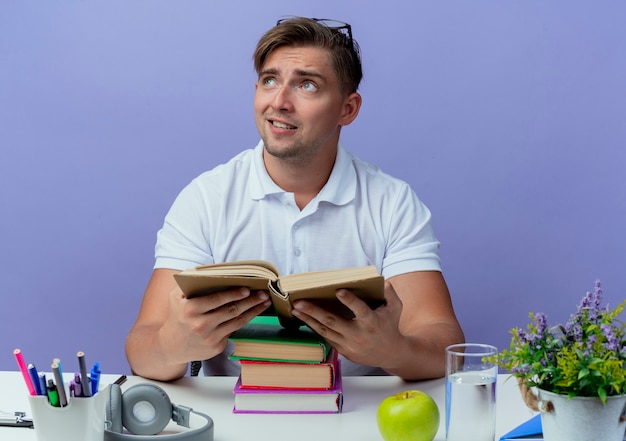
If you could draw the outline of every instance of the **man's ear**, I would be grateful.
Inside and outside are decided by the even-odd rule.
[[[356,92],[350,94],[344,99],[343,110],[339,121],[339,125],[346,126],[350,124],[355,120],[358,115],[362,102],[362,98],[360,94]]]

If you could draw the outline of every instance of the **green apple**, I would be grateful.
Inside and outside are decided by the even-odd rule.
[[[438,431],[440,419],[439,410],[434,400],[427,394],[418,390],[409,390],[386,397],[380,404],[377,411],[377,422],[380,433],[385,441],[432,441]]]

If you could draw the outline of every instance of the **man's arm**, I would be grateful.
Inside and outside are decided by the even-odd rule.
[[[294,314],[323,336],[344,356],[354,362],[366,365],[379,367],[406,380],[417,380],[435,378],[445,375],[445,347],[451,344],[464,342],[464,335],[455,315],[447,286],[441,273],[437,271],[410,272],[392,278],[385,282],[386,305],[372,311],[367,305],[348,290],[338,290],[337,297],[356,314],[354,320],[345,320],[305,301],[297,302]]]
[[[164,381],[174,380],[184,376],[190,361],[212,358],[222,352],[226,346],[230,334],[243,326],[268,307],[271,302],[265,292],[252,293],[246,288],[235,288],[192,299],[186,299],[173,278],[178,271],[166,269],[155,269],[146,289],[137,319],[129,333],[126,342],[126,355],[133,373],[148,378]]]

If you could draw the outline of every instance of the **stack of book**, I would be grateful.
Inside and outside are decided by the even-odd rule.
[[[235,387],[235,412],[298,413],[341,413],[343,400],[340,366],[337,354],[317,335],[307,328],[292,314],[294,301],[304,299],[342,317],[349,319],[354,317],[353,312],[336,298],[336,290],[342,288],[349,289],[373,309],[385,304],[384,291],[384,279],[373,265],[349,268],[281,275],[275,265],[265,260],[245,260],[200,266],[180,272],[173,277],[187,298],[208,295],[228,287],[247,287],[251,290],[268,290],[274,312],[280,317],[260,316],[231,336],[236,348],[232,357],[241,361],[241,375]]]
[[[241,367],[241,373],[234,387],[235,403],[233,413],[339,413],[342,409],[343,396],[340,366],[337,352],[318,335],[304,326],[298,329],[284,329],[280,324],[277,317],[267,316],[258,316],[243,328],[230,336],[235,348],[230,358],[239,360]]]

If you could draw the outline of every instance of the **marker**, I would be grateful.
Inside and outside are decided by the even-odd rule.
[[[75,388],[76,388],[75,380],[71,380],[69,386],[69,394],[70,398],[72,398],[77,397]]]
[[[81,378],[79,373],[75,373],[74,376],[75,392],[75,396],[78,397],[82,397],[83,395]]]
[[[34,386],[29,372],[26,366],[22,353],[20,349],[14,349],[14,355],[25,382],[30,395],[32,396],[36,395],[36,391]]]
[[[58,392],[53,380],[49,379],[48,381],[47,392],[48,399],[50,404],[54,407],[59,407],[59,399]]]
[[[29,364],[28,365],[28,370],[34,387],[36,392],[36,395],[40,395],[44,394],[41,389],[39,381],[39,376],[36,368],[33,363]]]
[[[87,372],[84,352],[80,351],[77,354],[80,370],[81,379],[82,383],[82,391],[84,397],[91,397],[92,395],[91,393],[90,380],[87,374]]]
[[[67,406],[68,402],[63,379],[61,376],[59,368],[58,363],[54,362],[51,366],[55,380],[57,385],[57,389],[60,406],[63,407]]]
[[[91,385],[91,389],[92,395],[94,395],[98,392],[100,377],[101,373],[100,364],[99,362],[95,362],[93,367],[92,368],[90,373]]]

